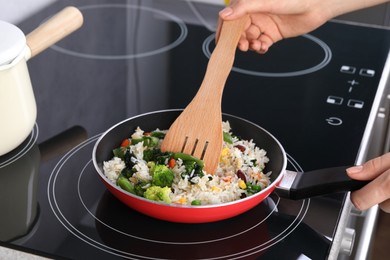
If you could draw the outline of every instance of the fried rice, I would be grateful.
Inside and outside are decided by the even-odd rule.
[[[265,167],[269,159],[266,155],[266,151],[256,146],[253,140],[243,140],[233,135],[229,122],[223,122],[223,131],[230,137],[229,141],[224,140],[222,150],[218,167],[215,173],[207,173],[203,170],[203,176],[196,176],[191,178],[187,175],[182,175],[185,170],[185,166],[182,159],[176,159],[174,166],[170,169],[174,173],[174,177],[169,195],[171,203],[186,205],[194,205],[194,201],[198,201],[197,205],[205,205],[225,203],[237,200],[254,194],[267,187],[270,183],[270,177],[271,172],[264,173]],[[149,149],[142,141],[135,144],[129,144],[128,149],[136,157],[133,173],[129,180],[135,183],[142,181],[145,190],[152,185],[152,173],[150,169],[150,162],[144,161],[144,150]],[[103,162],[103,170],[105,175],[112,184],[117,184],[117,179],[126,165],[123,159],[114,156],[111,160]],[[146,133],[138,127],[131,136],[131,139],[138,139],[144,137]],[[155,149],[160,147],[162,139],[160,139]],[[166,133],[167,130],[162,130],[156,129],[155,131]],[[164,164],[169,165],[168,160]]]

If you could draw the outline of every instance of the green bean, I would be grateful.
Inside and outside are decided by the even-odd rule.
[[[119,176],[116,183],[117,183],[118,187],[119,186],[123,189],[131,193],[135,194],[134,186],[127,178],[122,175],[119,175]]]
[[[231,135],[227,132],[223,132],[223,139],[226,143],[233,144],[233,139]]]
[[[197,163],[197,164],[203,168],[204,166],[204,161],[196,158],[197,157],[192,156],[188,154],[177,152],[178,153],[174,153],[173,158],[177,160],[178,159],[180,159],[184,161],[193,161]]]
[[[162,132],[155,131],[151,133],[151,136],[154,137],[161,139],[163,139],[164,138],[166,134]]]
[[[154,147],[158,144],[159,140],[159,138],[151,136],[144,136],[141,138],[134,138],[131,140],[131,144],[134,145],[140,142],[144,142],[143,145],[143,146],[148,147]]]

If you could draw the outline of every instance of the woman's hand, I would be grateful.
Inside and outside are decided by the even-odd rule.
[[[272,44],[282,39],[300,35],[308,32],[316,28],[325,23],[328,17],[324,12],[317,13],[315,8],[309,5],[313,1],[307,0],[291,0],[287,1],[265,0],[237,0],[231,2],[230,6],[225,8],[219,14],[221,20],[233,20],[248,13],[251,21],[246,25],[245,30],[238,44],[238,48],[243,51],[252,50],[261,53],[265,53],[270,48]],[[216,34],[219,35],[219,26]]]
[[[250,19],[238,44],[238,48],[243,51],[253,50],[259,53],[266,53],[272,44],[282,39],[301,35],[309,32],[317,28],[323,24],[328,20],[344,13],[386,2],[390,0],[344,0],[342,1],[336,0],[242,0],[232,0],[230,5],[219,12],[220,19],[216,35],[219,36],[221,20],[234,20],[246,14],[249,14]]]
[[[390,152],[384,155],[371,160],[360,166],[350,167],[352,168],[347,169],[347,173],[351,178],[359,180],[372,180],[372,181],[359,190],[355,191],[351,193],[351,200],[357,209],[361,210],[365,210],[379,203],[380,208],[385,212],[390,213]]]

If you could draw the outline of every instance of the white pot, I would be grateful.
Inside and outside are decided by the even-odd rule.
[[[22,31],[14,25],[0,21],[0,34],[4,40],[0,41],[0,156],[12,151],[24,141],[30,133],[35,123],[37,112],[35,99],[26,62],[28,60],[77,29],[82,25],[83,21],[82,15],[78,9],[74,7],[66,7],[25,37]]]

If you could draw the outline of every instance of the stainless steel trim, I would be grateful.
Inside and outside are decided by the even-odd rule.
[[[286,170],[284,171],[283,177],[277,188],[281,190],[290,191],[291,187],[293,183],[296,178],[297,174],[297,172]]]
[[[349,219],[350,212],[352,208],[352,203],[350,203],[350,194],[348,193],[345,200],[346,202],[343,207],[340,218],[339,223],[337,227],[337,229],[333,238],[332,245],[329,254],[328,258],[329,260],[333,260],[338,259],[338,255],[339,257],[341,243],[345,228],[347,227],[347,223]]]
[[[387,59],[381,77],[376,95],[365,130],[359,150],[356,162],[357,165],[361,164],[365,162],[367,158],[367,152],[370,139],[373,130],[374,122],[377,117],[377,113],[379,109],[382,98],[385,93],[385,90],[388,83],[390,71],[390,52],[388,52]]]
[[[355,163],[357,165],[363,164],[368,158],[368,150],[371,138],[373,134],[373,128],[381,103],[382,98],[384,95],[388,83],[390,71],[390,53],[389,51],[387,58],[381,77],[374,101],[371,110],[365,130],[359,149]],[[360,239],[356,241],[357,244],[353,247],[357,250],[354,253],[356,259],[369,259],[370,247],[378,213],[378,207],[376,206],[370,209],[365,213],[363,226],[360,232],[361,232]],[[348,226],[349,222],[351,222],[351,211],[353,210],[353,206],[350,200],[350,195],[348,192],[340,217],[339,224],[336,230],[332,245],[330,251],[328,259],[338,259],[340,252],[340,245],[344,231]]]
[[[378,206],[375,206],[367,210],[365,214],[366,214],[360,237],[359,243],[356,246],[357,252],[356,250],[355,259],[364,260],[370,259],[370,250],[372,241],[372,237],[373,237],[376,225],[378,215],[379,211]]]

